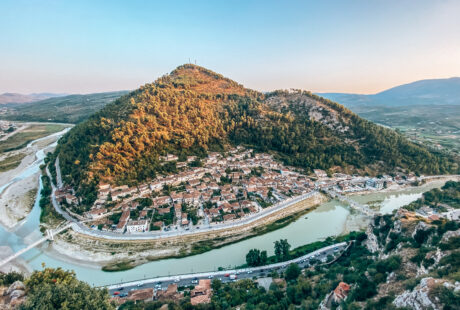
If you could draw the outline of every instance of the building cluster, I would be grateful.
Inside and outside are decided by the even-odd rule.
[[[331,178],[324,179],[317,182],[319,187],[333,187],[335,191],[346,194],[347,193],[375,190],[379,190],[396,186],[406,185],[418,181],[418,179],[414,174],[404,175],[397,175],[395,176],[385,175],[378,177],[371,177],[354,175],[350,175],[339,173],[334,173]]]
[[[190,163],[198,161],[196,157],[190,155],[185,162],[176,162],[179,172],[173,175],[158,177],[150,182],[136,187],[120,186],[116,187],[106,184],[99,184],[98,198],[91,210],[87,212],[87,217],[94,219],[100,218],[108,212],[122,212],[116,223],[111,223],[111,219],[107,218],[102,229],[111,229],[118,232],[142,232],[152,229],[162,229],[167,231],[173,227],[181,227],[188,230],[194,224],[230,221],[237,220],[258,212],[263,209],[294,195],[298,195],[311,191],[315,186],[314,181],[290,167],[286,167],[275,161],[271,155],[256,153],[249,149],[236,148],[229,151],[228,156],[217,153],[211,153],[205,158],[201,160],[201,167],[190,167]],[[173,155],[162,156],[162,161],[178,161],[177,156]],[[140,206],[138,202],[147,198],[150,202],[148,206]],[[133,210],[141,211],[133,214]]]
[[[190,156],[180,161],[178,156],[170,154],[160,157],[162,163],[175,163],[178,172],[171,175],[160,176],[139,186],[114,186],[103,183],[99,184],[97,199],[91,209],[84,215],[95,222],[93,228],[121,233],[141,233],[152,230],[167,231],[173,229],[189,229],[221,222],[238,221],[291,197],[307,193],[315,189],[328,188],[340,193],[375,190],[417,181],[414,175],[381,176],[377,178],[337,173],[330,175],[319,169],[314,169],[314,176],[309,177],[301,173],[294,168],[285,166],[278,162],[269,154],[252,152],[254,150],[237,147],[224,154],[215,152],[202,159]],[[78,199],[71,188],[66,187],[56,191],[56,197],[61,203],[65,202],[69,206],[79,204]]]
[[[173,302],[177,302],[185,298],[184,292],[187,291],[190,297],[190,304],[195,305],[210,303],[212,295],[211,280],[209,279],[201,279],[193,289],[186,288],[183,292],[178,290],[178,285],[174,283],[168,285],[167,289],[162,289],[162,287],[158,285],[154,288],[148,288],[132,290],[127,293],[119,293],[111,299],[119,305],[120,305],[128,301],[141,302],[158,301]]]
[[[426,205],[421,207],[416,210],[416,214],[431,221],[439,220],[442,218],[446,219],[450,221],[460,221],[460,210],[443,203],[440,203],[434,208]]]

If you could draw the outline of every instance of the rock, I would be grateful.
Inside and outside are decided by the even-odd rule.
[[[378,252],[379,248],[377,236],[375,236],[372,230],[372,226],[370,224],[367,228],[366,232],[367,238],[364,242],[364,244],[368,250],[372,253]]]
[[[437,304],[440,301],[435,297],[434,301],[430,297],[430,291],[436,286],[441,284],[448,288],[452,288],[454,285],[444,280],[440,279],[435,279],[431,277],[427,277],[422,279],[419,284],[411,291],[406,291],[399,295],[394,299],[393,304],[397,307],[406,307],[412,309],[418,310],[433,309],[442,309],[442,307]]]
[[[25,285],[20,281],[15,281],[15,282],[11,284],[6,292],[6,295],[11,295],[12,292],[17,290],[21,290],[24,291],[25,289]]]
[[[444,234],[441,240],[441,242],[445,243],[448,242],[449,239],[453,237],[459,237],[460,235],[460,229],[459,229],[455,231],[448,231],[445,233]]]
[[[318,308],[318,310],[330,310],[331,308],[331,304],[333,292],[327,294],[323,300],[321,302]]]
[[[431,227],[424,222],[423,221],[419,221],[416,226],[412,234],[412,238],[414,238],[414,237],[419,230],[421,230],[425,231],[429,229]]]
[[[21,297],[25,296],[25,291],[23,290],[16,290],[12,291],[9,295],[9,296],[11,299],[11,300],[20,298]]]

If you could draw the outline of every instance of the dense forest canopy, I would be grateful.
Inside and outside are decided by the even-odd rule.
[[[458,169],[457,160],[440,153],[435,153],[422,146],[410,142],[395,131],[376,125],[361,118],[341,105],[304,91],[276,91],[265,95],[247,88],[210,70],[186,63],[153,83],[145,85],[110,104],[84,122],[76,126],[61,139],[57,148],[64,178],[67,183],[78,186],[80,194],[89,193],[99,181],[122,184],[135,184],[154,177],[159,173],[167,173],[172,167],[160,163],[160,156],[167,153],[204,156],[208,150],[224,150],[231,145],[243,144],[259,151],[270,152],[287,164],[301,167],[307,172],[316,168],[375,174],[384,172],[391,173],[397,168],[427,174],[455,173]]]

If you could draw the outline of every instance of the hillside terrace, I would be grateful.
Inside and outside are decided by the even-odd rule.
[[[186,230],[215,222],[237,221],[290,197],[301,195],[309,192],[316,188],[330,188],[343,193],[367,190],[378,190],[396,183],[407,182],[410,178],[384,176],[378,179],[336,173],[329,178],[324,170],[314,169],[315,180],[298,172],[292,167],[287,167],[275,161],[271,155],[262,153],[255,153],[250,149],[239,147],[229,151],[226,157],[219,153],[211,153],[205,158],[199,161],[199,167],[191,167],[197,163],[196,156],[189,156],[185,162],[177,162],[178,157],[170,154],[162,157],[163,162],[171,161],[176,164],[185,163],[177,174],[158,177],[150,182],[134,187],[123,186],[113,187],[108,184],[100,184],[97,199],[91,209],[84,216],[94,220],[92,228],[123,233],[140,233],[152,230],[160,230],[167,231],[173,229]],[[56,190],[58,200],[70,207],[78,202],[71,188]]]

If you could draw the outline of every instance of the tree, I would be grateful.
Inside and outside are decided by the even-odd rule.
[[[285,272],[285,279],[289,281],[297,279],[301,272],[300,268],[297,264],[293,263],[287,267],[287,268]]]
[[[248,266],[252,267],[259,266],[260,264],[260,250],[256,249],[252,249],[247,253],[246,257],[246,261]]]
[[[263,250],[265,251],[261,251],[260,254],[260,265],[265,265],[267,262],[268,257],[267,256],[267,251]]]
[[[280,242],[281,242],[282,250],[283,259],[285,260],[289,258],[289,251],[291,247],[292,246],[288,243],[287,239],[281,239]]]
[[[211,286],[214,291],[218,291],[222,286],[222,281],[218,279],[213,279],[212,282]]]
[[[25,283],[28,290],[27,299],[20,309],[69,309],[67,310],[92,309],[102,310],[109,309],[116,309],[110,302],[107,289],[93,288],[86,283],[76,279],[74,272],[65,271],[59,268],[55,269],[51,268],[46,268],[41,271],[34,271],[29,279]]]
[[[274,249],[275,255],[277,259],[277,261],[281,261],[282,257],[282,249],[280,241],[276,241],[274,242],[275,246],[274,244]]]
[[[265,251],[261,251],[257,249],[252,249],[247,253],[246,257],[246,261],[247,265],[251,267],[260,266],[266,264],[267,260],[267,252]]]
[[[274,250],[275,248],[275,255],[278,261],[280,261],[287,260],[289,257],[289,251],[291,246],[288,242],[287,239],[282,239],[278,241],[275,241]]]

